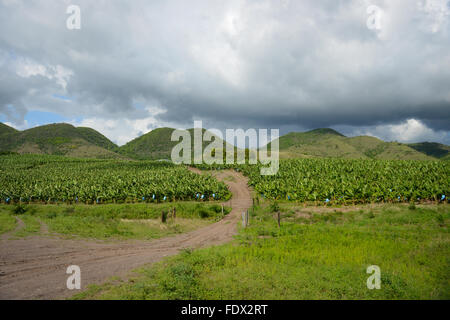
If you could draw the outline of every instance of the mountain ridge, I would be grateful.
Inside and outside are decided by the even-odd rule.
[[[151,160],[170,159],[172,148],[180,142],[171,140],[171,135],[174,129],[165,127],[155,129],[132,140],[120,147],[99,132],[89,127],[76,127],[70,124],[64,123],[49,124],[20,131],[0,122],[0,153],[16,152],[20,154],[29,153],[64,155],[75,157],[113,158],[124,158],[140,160]],[[291,132],[278,138],[280,158],[333,158],[356,159],[401,159],[424,160],[450,160],[450,146],[433,142],[426,142],[407,144],[395,142],[386,142],[373,136],[364,136],[348,137],[331,128],[319,128],[304,132]],[[207,146],[211,142],[203,142],[203,147]],[[222,140],[222,146],[226,147],[227,142]],[[188,129],[192,137],[193,129]],[[190,142],[193,146],[193,138]]]
[[[431,154],[438,154],[430,145],[427,153],[416,149],[406,144],[395,142],[387,142],[372,136],[363,136],[347,137],[332,129],[326,128],[320,128],[304,132],[292,132],[278,138],[279,146],[279,154],[281,159],[286,158],[334,158],[357,159],[376,159],[389,160],[393,159],[416,160],[426,160],[447,159],[448,155],[444,149],[440,152],[441,158]]]
[[[123,146],[119,147],[119,153],[126,156],[137,159],[148,159],[152,160],[161,159],[170,159],[172,150],[180,141],[171,141],[172,132],[177,129],[164,127],[162,128],[157,128],[128,142],[128,143]],[[219,152],[226,148],[227,143],[222,139],[214,135],[215,139],[219,139],[222,146],[222,150],[216,150]],[[187,129],[191,136],[191,150],[193,150],[194,141],[193,136],[193,128]],[[203,151],[211,142],[203,141],[202,145]],[[202,133],[203,135],[207,129],[202,129]]]
[[[95,130],[90,128],[78,128],[66,123],[59,123],[57,124],[50,124],[36,127],[21,131],[17,130],[13,131],[7,128],[5,129],[3,134],[0,134],[0,152],[15,152],[21,154],[33,153],[38,154],[43,154],[62,155],[74,157],[99,158],[124,158],[115,152],[118,147],[103,135]],[[2,128],[7,125],[3,124]]]

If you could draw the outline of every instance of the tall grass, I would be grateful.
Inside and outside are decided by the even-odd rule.
[[[195,251],[188,251],[148,268],[141,269],[138,276],[130,282],[124,282],[118,285],[107,284],[95,287],[77,298],[124,299],[446,299],[450,298],[450,253],[449,236],[450,210],[448,205],[420,206],[410,210],[407,205],[387,205],[346,212],[319,212],[304,214],[309,209],[281,205],[282,217],[281,229],[267,207],[255,208],[249,228],[241,229],[234,243]],[[369,290],[365,284],[369,275],[365,272],[369,265],[378,265],[381,269],[381,290]]]
[[[14,235],[21,237],[39,233],[42,223],[46,224],[51,234],[56,234],[77,237],[103,239],[152,239],[190,231],[209,224],[222,218],[222,207],[217,204],[204,204],[188,202],[180,202],[172,204],[112,204],[96,206],[84,205],[24,205],[16,206],[0,205],[0,230],[8,231],[14,228],[15,222],[13,215],[18,215],[25,224],[25,228],[19,231]],[[176,219],[169,215],[165,224],[161,222],[161,212],[172,212],[172,208],[176,208]],[[224,207],[224,214],[228,214],[232,210],[228,207]]]

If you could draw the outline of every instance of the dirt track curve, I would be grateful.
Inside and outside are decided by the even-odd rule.
[[[220,171],[214,175],[226,183],[233,195],[232,200],[227,204],[232,206],[233,211],[221,221],[191,232],[171,237],[148,241],[126,241],[110,243],[92,240],[68,240],[51,237],[39,236],[10,240],[7,234],[0,238],[0,299],[59,299],[69,297],[77,292],[68,290],[66,286],[67,277],[66,270],[69,265],[79,265],[81,270],[81,284],[83,290],[88,284],[101,283],[113,276],[126,276],[131,270],[143,265],[156,262],[167,256],[173,255],[186,248],[196,248],[221,244],[231,240],[236,231],[236,224],[242,212],[251,206],[251,194],[247,184],[247,180],[242,174],[232,171]],[[23,227],[23,223],[19,222],[18,228]]]

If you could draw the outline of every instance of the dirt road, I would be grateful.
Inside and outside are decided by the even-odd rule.
[[[247,186],[247,179],[239,173],[232,171],[222,171],[215,173],[217,179],[225,181],[233,195],[232,199],[229,204],[233,208],[232,212],[221,221],[200,229],[185,234],[149,241],[129,241],[109,243],[99,241],[67,240],[43,236],[14,240],[9,240],[7,235],[0,238],[0,299],[59,299],[68,297],[80,291],[71,291],[66,288],[66,281],[68,276],[65,272],[69,265],[78,265],[81,270],[81,284],[83,290],[88,284],[101,283],[113,276],[126,276],[131,270],[143,265],[156,262],[167,256],[173,255],[186,248],[196,248],[220,244],[230,241],[236,232],[236,224],[242,212],[251,206],[251,193]],[[24,226],[20,222],[18,228]]]

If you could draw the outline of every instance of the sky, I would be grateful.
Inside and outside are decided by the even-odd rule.
[[[95,128],[120,146],[157,127],[191,128],[195,120],[202,120],[204,127],[221,129],[254,128],[279,129],[281,134],[330,126],[348,136],[371,135],[389,141],[411,142],[432,141],[450,144],[450,0],[227,0],[168,0],[160,1],[136,0],[130,1],[108,0],[0,0],[0,121],[22,130],[44,124],[62,122]],[[80,29],[69,29],[66,22],[73,17],[66,9],[73,4],[80,8]]]

